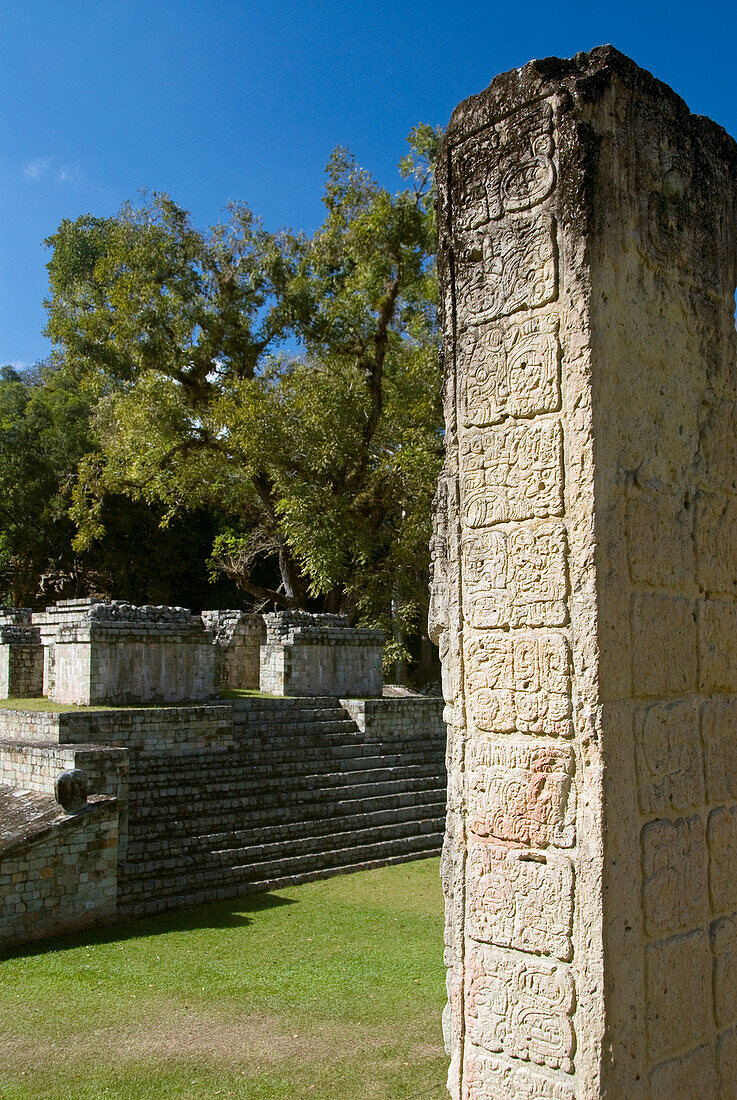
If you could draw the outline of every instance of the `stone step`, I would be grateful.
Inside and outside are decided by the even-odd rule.
[[[308,835],[323,835],[332,832],[358,831],[393,824],[400,825],[420,819],[444,819],[446,807],[444,797],[435,802],[426,802],[370,812],[294,821],[281,824],[268,823],[263,826],[181,837],[154,839],[149,833],[144,839],[128,841],[128,856],[131,861],[142,858],[159,858],[168,854],[175,855],[186,852],[211,851],[228,847],[242,847],[267,843],[292,842]]]
[[[194,892],[227,884],[228,887],[244,886],[254,882],[274,882],[294,875],[325,870],[341,865],[376,861],[385,862],[389,857],[400,854],[439,852],[444,833],[438,832],[367,844],[362,844],[328,849],[308,854],[288,855],[245,865],[238,864],[202,869],[190,867],[186,870],[154,875],[151,881],[146,876],[124,877],[120,887],[120,899],[123,904],[133,902],[136,897],[155,892],[159,896]]]
[[[272,775],[293,771],[297,764],[302,771],[309,765],[320,764],[334,771],[340,769],[347,771],[367,768],[395,766],[404,764],[436,762],[442,765],[445,753],[432,746],[421,749],[417,747],[401,751],[392,746],[390,751],[381,751],[382,746],[362,746],[363,751],[327,752],[323,749],[274,754],[268,751],[251,754],[231,751],[210,751],[197,754],[169,754],[163,759],[151,761],[147,758],[131,760],[130,775],[143,784],[151,778],[184,772],[191,775],[193,768],[206,768],[211,772],[221,771],[231,776],[239,771],[250,773],[256,770],[268,770]]]
[[[227,797],[244,797],[269,791],[285,792],[346,786],[347,779],[353,787],[366,783],[397,782],[422,778],[438,777],[436,762],[389,766],[367,769],[351,769],[300,774],[293,772],[280,775],[267,771],[252,771],[239,775],[230,770],[226,772],[213,772],[205,768],[194,781],[189,772],[171,777],[170,781],[157,784],[155,789],[157,798],[175,799],[179,803],[203,799],[212,800],[223,794]],[[150,776],[146,790],[134,787],[130,795],[131,811],[150,802],[153,784]]]
[[[355,825],[342,831],[335,827],[325,832],[312,831],[297,838],[262,840],[256,844],[204,849],[194,843],[177,845],[177,850],[165,849],[156,856],[143,845],[129,846],[125,864],[121,871],[122,877],[131,878],[207,866],[241,866],[259,863],[284,856],[353,847],[360,844],[399,840],[422,834],[435,834],[443,831],[445,818],[443,812],[437,816],[425,817],[379,825]]]
[[[246,883],[225,883],[216,887],[188,891],[184,889],[177,894],[153,895],[135,900],[122,899],[119,905],[119,916],[128,919],[151,915],[173,909],[181,909],[236,897],[294,886],[339,874],[348,874],[438,856],[440,848],[433,846],[425,850],[399,853],[372,860],[354,863],[348,862],[290,875],[283,875],[280,879],[267,878]]]
[[[272,804],[257,808],[239,807],[238,813],[226,812],[195,814],[193,820],[165,819],[156,823],[154,836],[172,838],[199,833],[233,831],[233,819],[242,815],[242,824],[254,828],[260,826],[299,825],[305,828],[308,821],[327,816],[325,802],[316,800],[311,802],[303,801],[297,806],[290,804],[280,806]],[[390,795],[371,794],[360,797],[340,799],[329,803],[330,816],[342,817],[365,813],[386,812],[400,808],[444,801],[446,794],[445,780],[433,786],[411,791],[404,790]],[[129,840],[144,840],[151,837],[153,824],[145,819],[131,819],[129,826]]]
[[[445,779],[435,774],[414,777],[397,778],[336,785],[317,784],[312,787],[301,786],[288,789],[278,788],[275,808],[286,802],[292,807],[295,816],[299,816],[305,803],[335,803],[362,799],[414,794],[431,786],[434,790],[440,785],[444,787]],[[257,812],[264,804],[265,788],[256,788],[248,793],[219,798],[216,807],[211,806],[213,801],[205,790],[200,797],[181,800],[170,798],[148,805],[135,801],[130,803],[130,820],[137,821],[144,827],[159,821],[198,822],[204,808],[216,809],[218,815]]]

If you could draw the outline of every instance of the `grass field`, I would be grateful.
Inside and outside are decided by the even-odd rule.
[[[5,1100],[137,1100],[235,1097],[250,1100],[445,1100],[446,1059],[442,1047],[440,1019],[445,996],[442,957],[442,902],[436,858],[364,872],[38,944],[0,963],[0,1096]]]

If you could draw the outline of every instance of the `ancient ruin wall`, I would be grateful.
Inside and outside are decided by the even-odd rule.
[[[439,180],[440,265],[445,333],[447,458],[436,501],[431,631],[442,651],[448,734],[448,822],[443,867],[447,914],[449,1089],[455,1100],[634,1098],[729,1096],[737,1075],[737,1002],[727,976],[737,961],[737,896],[731,871],[737,851],[736,761],[737,669],[737,468],[735,408],[735,145],[716,125],[690,115],[679,97],[609,47],[569,61],[548,60],[505,75],[456,110],[447,133]]]

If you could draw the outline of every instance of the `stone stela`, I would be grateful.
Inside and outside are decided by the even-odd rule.
[[[446,458],[435,503],[430,629],[441,651],[449,742],[448,817],[443,859],[448,1003],[444,1020],[453,1100],[660,1100],[668,1097],[735,1099],[737,1083],[737,379],[734,318],[737,246],[737,145],[717,124],[691,114],[675,93],[609,46],[569,60],[547,59],[495,78],[488,90],[460,104],[451,119],[439,161],[439,263],[444,334]]]

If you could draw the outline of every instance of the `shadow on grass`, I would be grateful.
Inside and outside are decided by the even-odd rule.
[[[52,952],[59,952],[93,944],[104,944],[178,932],[205,929],[243,928],[252,924],[254,920],[248,914],[297,903],[296,899],[275,896],[268,893],[259,893],[127,921],[102,927],[95,927],[22,945],[17,948],[0,951],[0,959],[32,957]]]

